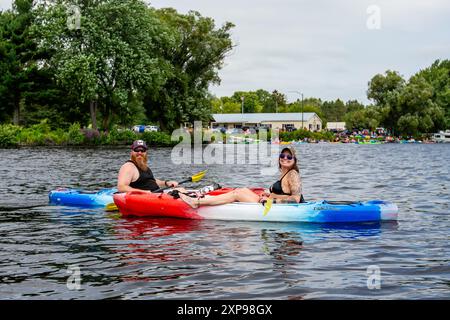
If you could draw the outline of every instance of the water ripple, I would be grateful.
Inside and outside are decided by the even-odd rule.
[[[339,145],[301,145],[297,147],[305,196],[309,200],[356,200],[383,199],[395,202],[399,208],[399,221],[395,223],[341,224],[336,225],[318,224],[255,223],[212,221],[190,221],[171,219],[116,219],[100,210],[54,207],[47,204],[47,192],[60,186],[93,189],[114,186],[118,168],[128,157],[129,148],[23,148],[15,150],[0,150],[0,178],[8,182],[0,185],[0,268],[0,298],[6,299],[316,299],[450,299],[449,199],[449,179],[450,145]],[[257,165],[209,165],[207,181],[216,181],[226,186],[269,186],[277,177],[261,175]],[[159,148],[150,152],[150,162],[156,177],[178,179],[203,169],[203,165],[177,166],[166,161],[171,149]],[[381,290],[370,290],[367,286],[369,265],[380,267]],[[81,274],[81,290],[69,290],[69,266],[79,266]]]

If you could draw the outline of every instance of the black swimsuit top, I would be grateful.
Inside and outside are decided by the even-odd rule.
[[[270,188],[270,192],[279,195],[291,195],[291,193],[285,193],[282,188],[282,181],[285,176],[293,169],[291,169],[283,175],[281,179],[275,182]]]
[[[149,168],[145,171],[141,170],[136,164],[136,163],[131,160],[126,161],[130,162],[135,165],[139,172],[139,178],[135,181],[130,183],[130,187],[142,190],[146,190],[153,191],[160,189],[156,181],[150,168]]]

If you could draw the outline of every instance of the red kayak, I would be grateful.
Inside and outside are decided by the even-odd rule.
[[[113,195],[114,202],[123,216],[152,217],[166,217],[192,219],[207,219],[245,221],[295,222],[357,222],[391,220],[397,220],[398,208],[395,204],[387,201],[375,200],[362,202],[358,201],[329,201],[325,200],[301,203],[295,203],[273,204],[268,212],[264,210],[264,206],[259,203],[248,203],[238,202],[213,206],[201,206],[197,209],[193,209],[183,201],[165,193],[153,193],[132,192],[128,193],[117,193]],[[221,188],[208,193],[207,196],[214,196],[232,191],[235,188]],[[252,188],[254,192],[258,194],[264,192],[264,188]]]
[[[183,201],[180,199],[174,199],[174,197],[165,193],[152,193],[130,192],[128,193],[117,193],[113,195],[114,202],[117,206],[122,216],[151,217],[168,217],[194,219],[205,219],[198,213],[199,209],[193,209]],[[210,192],[206,195],[215,196],[232,191],[235,188],[222,188]],[[264,188],[253,188],[251,190],[258,194],[264,192]]]

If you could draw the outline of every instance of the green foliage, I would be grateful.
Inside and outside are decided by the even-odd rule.
[[[367,93],[367,97],[372,100],[374,100],[377,105],[386,105],[392,103],[395,99],[396,93],[402,90],[405,85],[405,81],[399,73],[391,70],[387,70],[384,75],[380,74],[375,75],[369,83],[369,87]]]
[[[421,78],[432,87],[432,94],[430,99],[444,112],[444,119],[435,124],[437,129],[446,129],[450,128],[450,60],[437,60],[429,67],[420,71],[411,78],[411,82],[417,78]]]
[[[354,111],[348,113],[344,116],[344,120],[346,123],[346,128],[350,130],[356,129],[361,130],[365,129],[374,130],[379,127],[380,123],[381,115],[378,109],[372,106],[362,109],[358,109]]]
[[[262,111],[263,110],[263,106],[260,101],[257,93],[252,91],[248,92],[238,91],[231,96],[232,101],[236,104],[239,104],[240,108],[240,112],[242,112],[242,102],[243,104],[244,113],[257,113]]]
[[[47,144],[57,145],[61,146],[62,145],[67,145],[69,140],[69,134],[64,129],[60,128],[59,128],[54,131],[48,132],[46,136],[47,136],[47,140],[49,143]]]
[[[106,140],[108,144],[126,144],[131,145],[133,141],[138,139],[138,135],[134,132],[132,130],[126,129],[121,129],[117,127],[113,127],[111,131],[109,132],[107,140]]]
[[[430,133],[435,132],[440,129],[445,129],[449,121],[450,83],[450,62],[446,60],[441,63],[438,59],[431,67],[421,71],[410,78],[407,82],[397,73],[392,71],[388,71],[383,75],[376,75],[369,83],[368,97],[376,102],[376,106],[379,116],[380,125],[390,129],[397,134],[417,135],[421,133]],[[353,121],[349,115],[346,120]],[[354,114],[353,119],[361,114]],[[369,120],[371,115],[367,115]]]
[[[79,123],[74,123],[67,130],[59,128],[55,130],[51,130],[47,120],[45,118],[41,123],[25,128],[9,124],[0,125],[0,148],[13,147],[23,145],[29,146],[74,145],[78,146],[83,145],[131,145],[134,140],[141,139],[145,140],[149,146],[171,147],[177,144],[177,141],[171,141],[171,136],[163,132],[146,132],[138,134],[131,130],[127,129],[122,129],[114,126],[109,133],[103,132],[93,129],[81,129]]]
[[[118,114],[113,117],[113,122],[120,126],[130,127],[136,124],[148,123],[149,122],[146,115],[146,111],[143,105],[142,99],[137,95],[132,95],[128,102],[126,106],[118,111]]]
[[[324,117],[327,121],[334,122],[342,121],[343,120],[342,116],[346,113],[347,109],[346,106],[342,100],[338,99],[335,101],[324,101],[321,107]]]
[[[236,102],[232,99],[228,97],[223,97],[219,99],[216,98],[211,101],[212,109],[212,113],[240,113],[241,111],[241,104],[240,102]]]
[[[157,15],[167,29],[165,32],[171,35],[171,41],[160,46],[167,70],[167,80],[161,88],[149,88],[145,90],[144,105],[147,110],[147,115],[150,121],[158,122],[163,130],[170,130],[178,127],[180,123],[198,120],[204,121],[209,120],[211,105],[207,88],[212,84],[218,84],[220,80],[218,76],[218,70],[222,67],[225,56],[232,48],[230,32],[233,24],[227,22],[219,28],[216,27],[213,19],[201,16],[198,12],[192,11],[185,15],[177,13],[174,9],[166,8],[155,11]]]
[[[60,130],[53,133],[47,119],[44,119],[39,123],[23,129],[17,134],[17,138],[20,145],[40,146],[47,145],[52,145],[65,143],[67,140],[67,136]]]
[[[18,126],[17,126],[9,124],[4,124],[6,125],[0,125],[0,147],[3,148],[9,147],[13,147],[18,145],[18,135],[22,129]]]
[[[162,132],[145,132],[141,134],[140,139],[146,141],[147,145],[150,146],[155,146],[170,147],[174,146],[179,143],[176,141],[171,141],[171,137],[169,134]]]
[[[314,97],[288,103],[284,94],[276,90],[237,91],[231,97],[213,98],[208,91],[209,85],[221,83],[218,73],[233,45],[231,38],[232,23],[227,22],[217,27],[214,20],[192,11],[184,15],[170,8],[156,10],[141,0],[121,0],[77,1],[82,11],[80,28],[71,30],[67,25],[69,17],[68,6],[73,4],[73,0],[42,1],[14,0],[12,10],[0,11],[0,122],[20,122],[24,127],[1,126],[0,146],[11,146],[23,144],[35,145],[127,144],[138,136],[129,130],[114,129],[114,124],[125,128],[138,123],[158,123],[163,130],[172,130],[184,122],[202,121],[209,122],[211,113],[240,113],[243,96],[244,112],[315,112],[322,120],[324,127],[327,121],[346,121],[348,128],[373,129],[381,125],[397,134],[417,135],[450,128],[450,60],[437,60],[429,67],[419,71],[407,81],[398,72],[389,70],[372,78],[368,85],[367,95],[375,104],[367,107],[355,100],[323,101]],[[93,129],[79,129],[89,124],[91,101],[98,107],[98,116],[103,132]],[[170,145],[166,135],[150,133],[149,139],[156,144]]]
[[[160,85],[165,81],[164,63],[160,54],[160,46],[166,47],[166,42],[170,41],[170,36],[164,29],[154,13],[142,0],[103,0],[86,3],[80,3],[82,15],[79,29],[71,30],[67,26],[67,8],[72,2],[68,0],[62,0],[50,5],[39,6],[38,13],[39,18],[34,30],[39,35],[42,49],[55,53],[46,61],[55,71],[55,75],[61,85],[72,93],[77,93],[79,104],[98,100],[98,106],[102,116],[102,126],[105,130],[111,127],[111,116],[126,114],[127,105],[136,91],[150,88],[155,91],[159,90]]]
[[[84,140],[84,136],[80,128],[80,124],[78,123],[74,123],[69,127],[68,134],[68,144],[73,145],[79,145],[83,144]]]
[[[33,0],[14,0],[12,9],[0,13],[0,121],[13,120],[16,125],[21,121],[21,107],[29,103],[29,101],[37,98],[41,94],[46,92],[45,84],[51,82],[50,78],[46,77],[44,69],[39,67],[37,62],[43,55],[37,48],[36,42],[30,31],[33,25],[35,20],[33,8]]]

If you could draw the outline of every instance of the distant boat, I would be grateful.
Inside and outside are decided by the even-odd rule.
[[[450,143],[450,130],[446,130],[445,132],[443,131],[438,132],[440,133],[434,133],[432,139],[434,141],[438,143]]]

